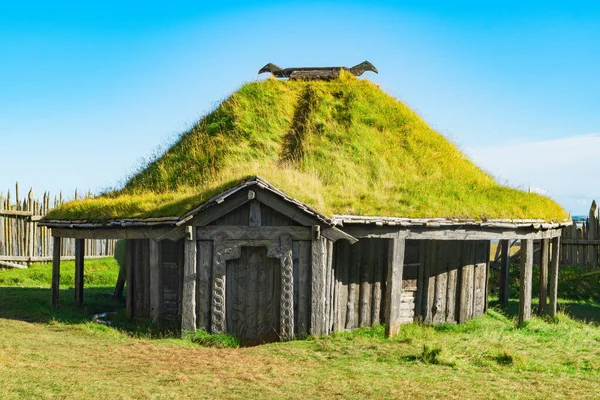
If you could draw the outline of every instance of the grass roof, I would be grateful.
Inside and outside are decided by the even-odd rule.
[[[274,79],[246,84],[187,132],[167,151],[131,178],[122,189],[91,199],[70,202],[51,212],[46,219],[103,221],[112,219],[178,216],[250,176],[258,175],[286,193],[327,215],[344,214],[407,217],[439,217],[469,219],[542,219],[548,221],[563,221],[569,217],[564,209],[549,198],[500,185],[489,175],[476,166],[449,141],[431,128],[414,112],[370,82],[343,73],[340,79],[332,81],[279,81]]]

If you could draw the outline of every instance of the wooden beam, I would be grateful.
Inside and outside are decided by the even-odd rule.
[[[389,241],[388,262],[388,269],[386,289],[386,306],[385,331],[386,337],[391,337],[399,333],[400,327],[401,312],[400,307],[401,303],[403,268],[405,248],[405,240],[401,239],[393,239]]]
[[[75,275],[74,300],[76,305],[83,305],[84,278],[84,265],[85,243],[85,239],[75,239]]]
[[[200,211],[195,217],[186,223],[187,226],[204,226],[212,222],[238,208],[248,202],[252,200],[248,194],[248,190],[242,190],[228,197],[221,203],[215,205]]]
[[[134,240],[128,239],[130,240],[126,240],[125,249],[126,275],[126,316],[130,319],[132,319],[134,315],[134,296],[135,286],[134,282],[136,277],[134,276],[133,259],[134,250],[135,244]]]
[[[217,235],[227,240],[278,240],[283,235],[289,236],[294,240],[305,240],[307,241],[312,239],[311,227],[293,226],[270,227],[264,226],[227,226],[219,225],[217,226],[204,226],[196,228],[197,240],[213,240]]]
[[[195,230],[191,225],[186,228],[186,234],[184,256],[182,306],[182,314],[181,327],[182,331],[196,331],[196,285],[197,273],[196,269],[197,261],[197,244]]]
[[[532,279],[533,251],[533,240],[529,239],[525,240],[521,240],[521,266],[520,289],[519,313],[518,320],[519,324],[529,320],[531,316]]]
[[[552,238],[561,235],[561,229],[538,230],[531,228],[517,228],[513,229],[475,226],[408,227],[394,226],[358,226],[346,225],[342,230],[356,238],[401,238],[415,240],[492,240],[513,239],[537,239]]]
[[[149,253],[150,285],[150,316],[153,323],[159,326],[162,326],[163,320],[162,294],[161,270],[160,267],[160,242],[153,240],[149,240]]]
[[[499,246],[501,247],[500,264],[500,286],[499,297],[501,306],[505,308],[507,307],[509,302],[510,272],[510,241],[506,239],[499,242]]]
[[[550,239],[544,239],[541,241],[540,256],[540,280],[539,295],[538,314],[541,315],[546,313],[547,303],[548,277],[549,251],[550,243]]]
[[[547,311],[550,316],[554,318],[557,312],[558,284],[558,278],[560,255],[560,237],[552,239],[552,255],[550,264],[549,275],[549,283],[548,292],[549,302]]]
[[[174,228],[122,228],[100,229],[51,228],[53,236],[66,238],[85,239],[155,239],[172,231]]]
[[[60,277],[60,265],[61,243],[61,237],[53,237],[53,259],[52,274],[51,297],[51,305],[55,310],[58,306],[59,293]]]

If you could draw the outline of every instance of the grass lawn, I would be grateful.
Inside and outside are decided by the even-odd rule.
[[[597,299],[600,273],[589,270],[578,274],[566,268],[563,290],[571,290],[582,276],[588,281],[572,300],[562,299],[560,305],[563,311],[555,321],[535,317],[526,325],[518,328],[515,318],[517,303],[514,299],[506,313],[492,307],[487,315],[464,325],[406,325],[399,336],[390,340],[384,338],[382,326],[329,337],[243,348],[215,348],[198,346],[189,339],[180,339],[173,333],[159,334],[146,325],[125,322],[120,310],[115,319],[117,328],[91,323],[91,313],[122,309],[123,304],[110,298],[118,268],[112,260],[91,260],[86,263],[85,308],[73,306],[72,263],[63,263],[60,295],[61,309],[56,312],[50,311],[50,265],[44,265],[17,271],[0,271],[0,398],[258,398],[541,398],[597,398],[600,388],[600,307]]]

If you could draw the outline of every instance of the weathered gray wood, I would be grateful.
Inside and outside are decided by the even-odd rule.
[[[417,290],[415,302],[415,320],[422,321],[423,317],[423,301],[424,281],[425,261],[426,241],[422,240],[419,243],[419,263],[417,281]]]
[[[426,300],[424,317],[423,321],[427,323],[432,323],[434,315],[434,308],[436,300],[435,289],[435,285],[437,269],[436,260],[437,262],[438,241],[430,241],[428,244],[428,276],[425,278],[427,295]]]
[[[188,226],[204,226],[216,220],[238,208],[251,200],[248,195],[248,191],[241,191],[228,197],[221,203],[206,209],[202,211],[185,224]]]
[[[84,280],[84,264],[85,244],[83,239],[77,239],[75,242],[75,258],[74,291],[74,300],[76,305],[83,305]]]
[[[519,324],[529,320],[531,316],[532,279],[533,251],[533,240],[530,239],[521,241],[521,267],[519,311],[518,320]]]
[[[5,255],[6,253],[6,246],[5,225],[4,217],[2,213],[2,212],[4,208],[4,203],[5,199],[3,195],[3,194],[0,193],[0,256]]]
[[[259,202],[255,200],[251,200],[249,204],[249,226],[254,227],[262,226],[261,225],[261,207]]]
[[[196,331],[196,293],[197,267],[197,243],[195,235],[195,230],[189,227],[188,236],[185,240],[184,249],[183,281],[182,304],[182,314],[181,327],[182,331]]]
[[[483,315],[485,308],[486,298],[485,300],[486,290],[486,281],[487,267],[489,256],[486,241],[478,241],[475,243],[476,249],[476,255],[474,271],[473,302],[473,319]]]
[[[456,240],[448,243],[450,247],[448,250],[448,277],[447,288],[446,311],[446,316],[445,321],[451,323],[456,322],[457,288],[457,280],[459,264],[459,254],[456,248],[462,244]]]
[[[81,239],[156,239],[172,230],[172,228],[129,228],[107,229],[78,229],[56,228],[52,228],[52,234],[57,237]]]
[[[126,314],[129,319],[133,318],[134,314],[134,303],[135,281],[133,260],[134,256],[134,248],[135,246],[133,240],[126,240],[125,251],[126,271],[127,269],[126,278],[127,279],[126,286],[127,286],[126,293]]]
[[[360,269],[361,251],[360,242],[351,246],[349,265],[348,295],[347,300],[346,323],[345,325],[346,329],[353,329],[358,327],[358,311],[357,307],[359,286],[358,285],[359,273]]]
[[[383,265],[386,255],[383,248],[384,240],[377,240],[373,241],[375,245],[374,249],[375,253],[374,262],[373,270],[374,275],[372,289],[371,325],[374,326],[380,324],[381,320],[382,287],[385,278],[383,275]]]
[[[510,275],[510,251],[509,240],[503,240],[498,243],[501,248],[500,267],[500,283],[499,298],[501,306],[505,308],[508,306],[509,299]]]
[[[556,315],[557,310],[558,288],[558,279],[560,252],[560,237],[552,239],[552,254],[549,271],[549,280],[548,293],[549,301],[547,310],[549,315],[554,318]]]
[[[135,279],[133,283],[134,293],[134,316],[138,318],[144,317],[144,303],[145,297],[144,293],[145,283],[143,267],[143,245],[141,239],[137,239],[131,242],[134,243],[133,257],[132,261]]]
[[[333,264],[333,241],[329,240],[327,242],[327,268],[329,277],[328,280],[329,291],[328,296],[328,304],[327,327],[327,334],[331,333],[333,328],[334,310],[335,288],[335,278]]]
[[[325,285],[324,308],[324,314],[323,316],[324,320],[323,324],[324,328],[324,334],[327,335],[330,333],[330,329],[329,318],[330,311],[331,277],[330,270],[331,272],[331,266],[330,261],[331,255],[329,251],[329,241],[325,243]]]
[[[53,237],[53,259],[52,274],[51,297],[51,303],[52,307],[56,309],[58,307],[60,278],[60,265],[61,243],[61,237]]]
[[[513,229],[476,226],[457,227],[453,226],[441,227],[429,227],[425,228],[419,227],[383,226],[355,226],[345,225],[344,231],[356,238],[401,238],[415,240],[489,240],[516,239],[535,239],[552,238],[561,235],[561,228],[544,230],[531,228],[517,228]]]
[[[371,317],[370,302],[372,295],[370,282],[373,269],[372,257],[373,251],[373,240],[364,240],[363,243],[361,256],[362,260],[360,267],[359,302],[359,319],[358,323],[360,327],[371,326]],[[357,244],[360,245],[361,241]]]
[[[403,269],[405,245],[405,241],[401,239],[393,239],[389,241],[388,264],[388,272],[386,284],[386,316],[385,320],[386,325],[385,330],[387,337],[391,337],[399,333],[401,320],[401,312],[400,307],[402,291],[402,283]]]
[[[162,290],[160,264],[160,246],[158,241],[154,240],[149,240],[149,259],[150,281],[150,315],[152,322],[161,327],[163,323],[163,307]]]
[[[448,246],[447,244],[452,242],[446,242],[438,241],[435,243],[436,249],[436,254],[434,270],[435,271],[434,286],[434,299],[432,313],[432,323],[442,323],[446,321],[446,306],[448,281],[447,268],[449,255]]]
[[[311,228],[307,227],[295,226],[269,227],[260,226],[256,227],[238,226],[229,226],[219,225],[217,226],[203,226],[196,229],[198,240],[213,240],[217,235],[229,240],[277,240],[283,235],[288,235],[294,240],[312,240]],[[256,204],[261,204],[257,202]]]
[[[25,269],[29,268],[25,265],[13,263],[2,261],[0,261],[0,267],[6,268],[17,269]]]
[[[325,330],[324,323],[325,315],[324,298],[325,300],[326,266],[326,246],[323,239],[322,239],[312,241],[312,263],[311,270],[312,274],[311,291],[311,333],[315,336],[319,336],[324,334]]]
[[[461,262],[462,266],[459,272],[460,280],[459,310],[458,321],[460,323],[466,323],[472,316],[473,292],[474,269],[475,257],[475,242],[468,241],[463,243],[462,248]]]
[[[538,314],[542,315],[546,313],[547,303],[548,277],[549,254],[550,240],[548,239],[544,239],[541,241],[540,258],[541,256],[540,265],[540,280],[539,295]]]
[[[302,337],[308,333],[310,326],[310,307],[311,303],[310,294],[311,284],[310,280],[311,262],[311,241],[299,241],[298,258],[298,275],[299,279],[297,283],[298,289],[298,302],[297,331],[299,336]]]
[[[213,245],[212,241],[198,241],[198,275],[197,306],[197,328],[202,329],[206,331],[210,331],[210,321],[211,277],[213,254],[212,255]]]

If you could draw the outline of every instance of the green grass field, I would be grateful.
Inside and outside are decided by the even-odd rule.
[[[493,300],[487,315],[464,325],[427,326],[419,324],[404,325],[399,337],[385,340],[382,326],[326,337],[246,348],[204,347],[195,343],[228,344],[219,338],[181,339],[174,333],[159,334],[146,324],[127,323],[120,310],[114,320],[117,327],[109,327],[91,322],[91,313],[123,309],[123,304],[110,298],[118,269],[113,260],[90,260],[86,265],[85,308],[73,306],[73,263],[64,263],[61,276],[60,311],[53,312],[49,306],[50,265],[43,265],[17,271],[0,271],[0,398],[253,398],[540,398],[597,398],[600,391],[600,334],[599,271],[566,269],[561,274],[561,312],[555,321],[536,317],[520,328],[515,321],[516,299],[504,313],[495,308]],[[572,291],[574,299],[567,299],[566,294]]]

